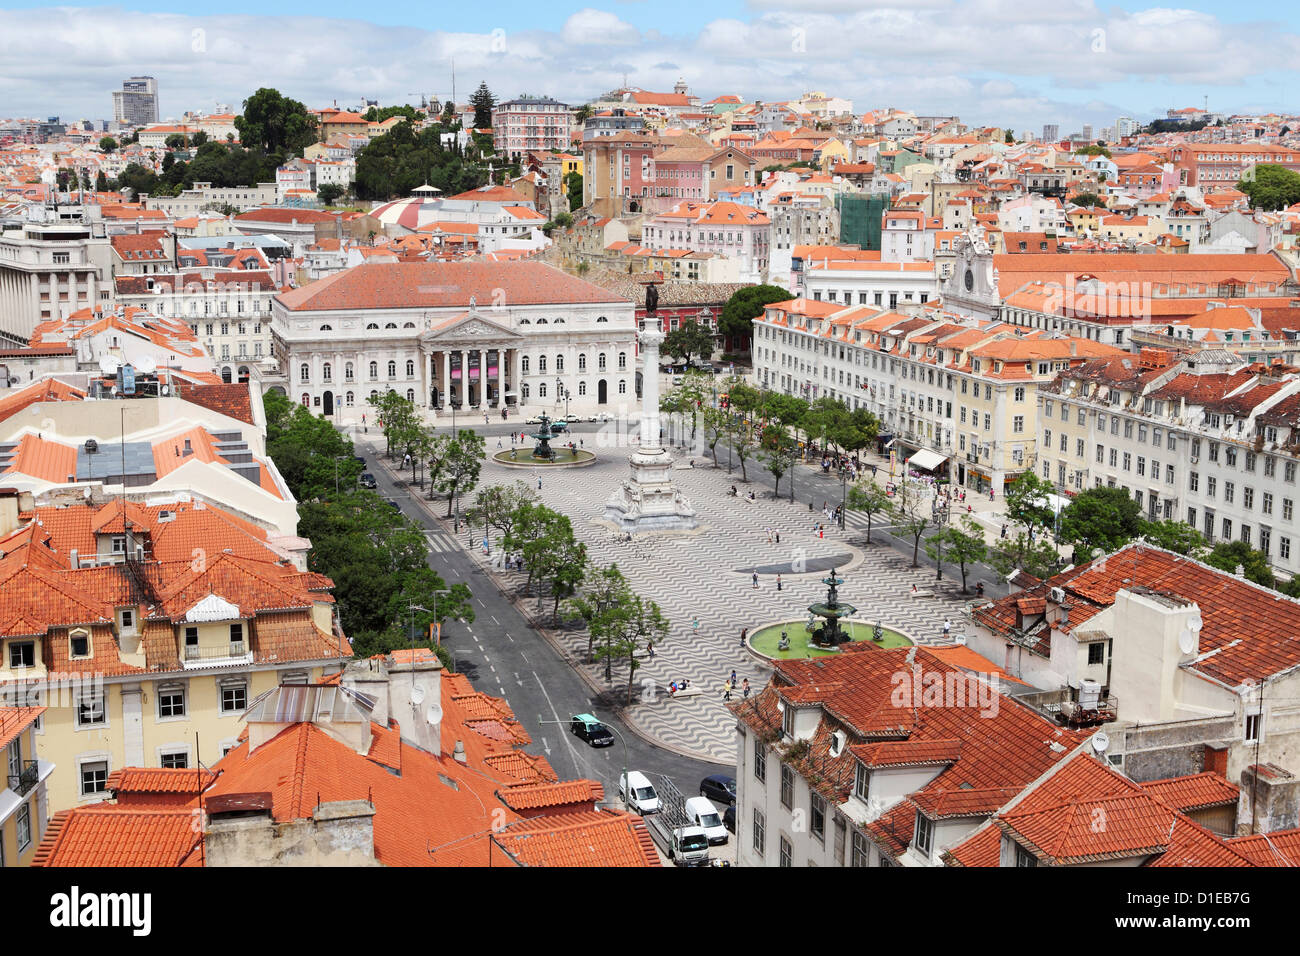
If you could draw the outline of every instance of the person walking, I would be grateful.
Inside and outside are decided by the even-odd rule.
[[[743,699],[748,699],[751,690],[749,678],[745,678],[742,683],[743,695]]]
[[[779,545],[780,543],[780,533],[778,530],[775,534],[775,543]]]
[[[692,625],[694,631],[698,632],[699,626],[699,621],[697,616],[693,618]]]
[[[1001,532],[1000,534],[1001,538],[1005,540],[1007,537],[1007,527],[1004,523],[1001,528]]]
[[[730,701],[733,687],[732,683],[729,681],[724,683],[723,688],[723,701]]]
[[[655,657],[655,653],[652,641],[647,641],[647,655],[649,659],[653,660]]]
[[[733,667],[728,682],[734,687],[738,682],[737,673]]]
[[[780,572],[776,576],[776,587],[777,591],[782,591],[782,582]]]
[[[542,481],[540,477],[540,475],[537,480],[537,490],[541,491],[542,487]]]
[[[766,528],[768,542],[769,544],[773,542],[773,535],[772,530],[769,526],[768,528]]]
[[[950,619],[946,619],[944,623],[943,628],[943,635],[946,639],[950,634],[952,623]]]
[[[755,571],[752,575],[752,585],[753,589],[758,589],[758,576]]]
[[[740,646],[744,649],[747,645],[747,628],[742,628],[742,631],[740,633]]]

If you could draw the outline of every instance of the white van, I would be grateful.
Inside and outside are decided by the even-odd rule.
[[[728,840],[728,834],[720,815],[710,800],[704,797],[694,797],[686,800],[684,809],[688,821],[691,825],[699,827],[704,830],[710,845],[726,844]]]
[[[658,812],[660,808],[660,802],[656,791],[647,778],[641,773],[637,771],[631,771],[625,774],[620,774],[619,783],[619,792],[628,807],[642,815]]]

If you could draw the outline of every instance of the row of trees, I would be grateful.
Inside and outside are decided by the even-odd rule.
[[[434,500],[436,494],[444,494],[447,500],[447,518],[452,517],[453,505],[457,498],[469,494],[478,482],[486,452],[486,444],[483,436],[470,429],[458,429],[456,434],[438,433],[422,421],[412,402],[390,391],[370,399],[386,441],[386,453],[390,459],[399,459],[412,469],[412,481],[428,481],[428,500]]]
[[[569,518],[541,504],[535,492],[521,480],[511,485],[494,485],[480,489],[466,518],[484,527],[485,540],[495,535],[502,548],[521,557],[526,573],[525,594],[536,594],[538,611],[549,598],[553,623],[559,625],[563,611],[580,618],[588,633],[587,662],[605,662],[606,679],[612,681],[612,667],[618,660],[628,661],[628,702],[632,702],[639,656],[645,655],[649,643],[662,641],[670,628],[657,603],[637,595],[615,563],[601,568],[590,564],[585,544],[578,541]]]
[[[268,452],[299,503],[299,533],[313,541],[308,568],[332,578],[341,621],[357,656],[369,656],[409,645],[407,627],[414,627],[420,646],[430,646],[428,632],[430,624],[453,619],[472,622],[474,618],[470,589],[464,583],[449,586],[427,564],[427,548],[421,528],[394,509],[387,507],[375,492],[359,487],[357,480],[363,465],[355,459],[353,446],[328,423],[275,391],[265,394]],[[411,613],[412,605],[429,609]]]

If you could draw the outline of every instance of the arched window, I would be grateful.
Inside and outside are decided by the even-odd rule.
[[[565,323],[565,319],[561,317],[562,318],[557,318],[554,320],[554,324],[563,324]]]
[[[607,322],[607,316],[599,316],[596,320],[597,323],[603,323]]]
[[[413,389],[408,389],[406,395],[407,401],[414,403],[415,398],[415,394]]]
[[[387,365],[387,376],[391,379],[396,377],[396,361],[389,361]]]
[[[412,329],[416,328],[415,323],[411,322],[407,322],[403,324],[403,329]]]
[[[555,372],[564,372],[564,359],[563,355],[555,355]]]
[[[367,323],[366,330],[377,330],[379,327],[377,323]]]
[[[586,381],[580,381],[578,387],[578,395],[581,397],[587,395]]]
[[[396,329],[397,327],[396,323],[390,322],[385,324],[384,329]]]
[[[310,380],[310,371],[308,363],[302,363],[300,366],[300,381],[306,382]]]
[[[370,393],[369,398],[370,402],[373,403],[378,399],[378,394],[377,390],[372,389]]]
[[[547,360],[545,355],[538,357],[538,370],[539,374],[543,374],[547,372]]]
[[[530,395],[530,388],[528,384],[521,385],[521,395],[524,402],[528,402]]]
[[[626,367],[627,356],[625,352],[620,352],[618,355],[618,368],[625,371]]]
[[[347,362],[345,365],[345,381],[350,382],[354,380],[354,367],[352,362]]]
[[[536,324],[540,325],[549,323],[546,318],[542,317],[537,319]]]
[[[415,373],[415,364],[413,360],[407,360],[406,365],[406,374],[408,378],[413,377]]]
[[[328,331],[332,331],[332,326],[328,324],[324,324],[320,326],[319,331],[325,332]]]
[[[618,394],[626,394],[626,380],[620,380],[618,384]]]
[[[521,318],[517,321],[519,325],[525,325],[530,324],[530,320],[526,318]]]
[[[546,383],[541,383],[538,387],[538,393],[540,398],[547,398],[547,387]]]
[[[578,372],[582,373],[586,372],[587,366],[587,361],[585,353],[578,355]]]
[[[354,392],[348,391],[345,396],[345,402],[347,407],[351,407],[354,406]]]
[[[605,371],[607,362],[606,361],[606,353],[599,353],[598,358],[598,371]]]
[[[307,393],[303,393],[301,396],[301,402],[304,407],[310,407],[310,395]]]
[[[369,363],[369,378],[372,380],[376,379],[378,375],[378,363],[373,361]]]
[[[323,364],[322,368],[323,382],[332,382],[332,364],[327,362]]]
[[[523,356],[520,361],[521,374],[530,374],[530,358],[527,356]]]

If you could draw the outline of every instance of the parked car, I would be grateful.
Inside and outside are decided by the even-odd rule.
[[[391,499],[385,499],[385,503],[394,511],[401,514],[401,509],[399,504],[395,501]]]
[[[551,429],[553,433],[568,433],[569,431],[568,421],[560,420],[551,422]]]
[[[540,425],[542,420],[540,416],[533,416],[525,420],[525,424],[530,425]]]
[[[366,459],[362,456],[354,455],[354,460],[358,462],[363,468],[366,466]]]
[[[685,801],[685,813],[689,823],[703,829],[710,845],[725,844],[728,840],[727,831],[717,810],[709,799],[702,797],[694,797]]]
[[[362,487],[373,490],[377,488],[377,482],[373,474],[368,472],[363,472],[359,478],[359,483]]]
[[[614,420],[614,416],[607,412],[601,412],[590,416],[587,420],[590,422],[608,422]]]
[[[700,866],[708,863],[709,842],[703,828],[688,826],[672,830],[669,858],[681,866]]]
[[[630,771],[619,776],[619,791],[620,795],[631,809],[643,815],[658,812],[660,808],[660,803],[658,795],[654,788],[643,774],[637,771]]]
[[[735,779],[724,774],[713,774],[701,780],[699,791],[701,796],[706,797],[722,805],[733,805],[736,800],[736,783]]]
[[[728,806],[724,812],[722,817],[724,826],[732,833],[736,833],[736,809],[734,804]]]
[[[593,714],[579,714],[571,717],[571,732],[594,747],[610,746],[615,742],[614,734],[599,721]]]

